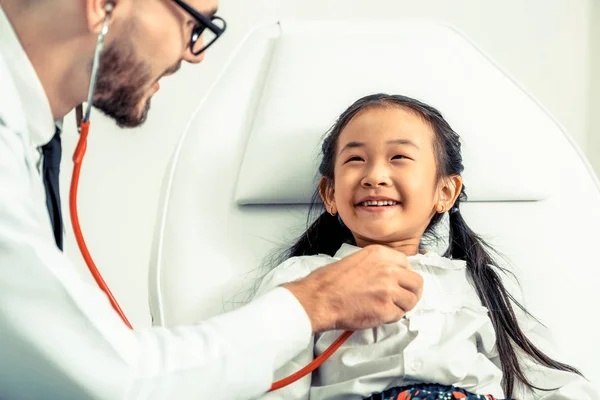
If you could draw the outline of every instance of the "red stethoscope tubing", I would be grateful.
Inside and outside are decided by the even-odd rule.
[[[111,304],[126,325],[131,329],[133,329],[130,323],[101,275],[92,258],[85,241],[81,230],[78,213],[77,204],[77,197],[81,166],[87,145],[87,139],[90,125],[89,121],[85,121],[81,123],[80,136],[73,158],[74,165],[72,178],[71,182],[69,204],[71,221],[74,231],[74,235],[81,253],[88,268],[99,287],[105,292],[109,299]]]

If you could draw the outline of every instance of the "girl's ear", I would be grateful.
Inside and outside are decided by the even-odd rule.
[[[454,175],[440,179],[437,191],[437,201],[434,207],[436,212],[441,213],[445,212],[451,209],[456,201],[462,190],[463,184],[461,175]]]
[[[319,192],[322,199],[328,212],[333,215],[336,215],[337,211],[337,208],[335,204],[334,193],[334,188],[333,183],[330,178],[325,177],[321,177],[319,184]]]

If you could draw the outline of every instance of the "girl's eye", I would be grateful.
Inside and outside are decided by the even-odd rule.
[[[394,155],[396,156],[392,157],[392,160],[397,159],[404,159],[408,157],[401,155]]]
[[[349,158],[346,162],[360,161],[364,161],[363,160],[361,157],[356,156]]]

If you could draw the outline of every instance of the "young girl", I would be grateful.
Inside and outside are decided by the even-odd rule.
[[[513,306],[527,314],[506,290],[498,273],[501,269],[495,262],[486,243],[468,227],[460,212],[460,204],[467,199],[461,176],[463,169],[459,137],[436,109],[411,98],[379,94],[362,98],[349,107],[338,119],[322,146],[323,158],[319,170],[322,177],[312,206],[324,205],[326,209],[288,251],[287,260],[265,276],[258,293],[305,276],[316,269],[345,257],[369,245],[387,245],[409,256],[410,267],[421,274],[424,280],[423,295],[417,306],[398,322],[354,333],[342,347],[314,373],[287,387],[266,395],[265,398],[356,399],[485,399],[509,397],[551,399],[600,399],[598,395],[576,369],[552,359],[530,341],[519,325]],[[342,331],[317,334],[310,348],[276,373],[277,380],[297,371],[330,346]],[[434,235],[445,214],[449,214],[449,245],[443,256],[422,249],[423,237]]]

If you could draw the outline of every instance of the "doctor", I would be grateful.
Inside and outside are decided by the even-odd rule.
[[[274,371],[308,345],[312,333],[333,329],[363,329],[398,320],[417,303],[423,286],[420,276],[407,268],[406,257],[391,249],[372,247],[318,271],[303,280],[276,289],[239,310],[198,324],[169,330],[160,328],[132,331],[125,326],[98,287],[88,285],[62,253],[62,219],[57,184],[60,155],[60,122],[65,115],[86,99],[97,38],[106,17],[110,27],[100,64],[94,105],[124,128],[139,126],[146,118],[152,96],[159,88],[159,78],[176,72],[182,62],[201,63],[207,46],[203,29],[223,26],[215,15],[218,0],[114,0],[108,8],[106,0],[0,0],[0,398],[5,399],[102,399],[141,398],[172,399],[242,399],[255,397],[270,388]]]

